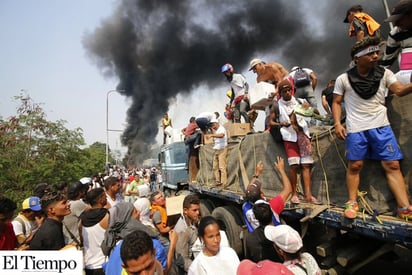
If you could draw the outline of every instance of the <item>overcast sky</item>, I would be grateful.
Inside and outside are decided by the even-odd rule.
[[[91,144],[96,141],[106,143],[106,100],[107,92],[116,89],[119,81],[117,76],[104,76],[92,60],[81,42],[85,36],[92,33],[101,25],[102,21],[113,15],[119,1],[109,0],[40,0],[0,0],[0,35],[1,39],[0,50],[0,116],[6,118],[15,113],[17,104],[11,99],[22,92],[30,95],[35,102],[42,103],[49,120],[63,119],[69,122],[65,125],[71,129],[78,127],[83,129],[86,143]],[[205,85],[196,86],[191,93],[185,93],[169,100],[170,105],[169,114],[176,128],[185,127],[190,116],[196,115],[202,111],[222,111],[227,100],[225,93],[228,87],[217,66],[216,71],[216,80],[222,82],[221,86],[215,85],[211,88]],[[114,92],[109,96],[109,129],[126,129],[126,113],[130,103],[126,98]],[[381,1],[348,1],[338,4],[346,7],[359,3],[377,8],[381,6]],[[120,133],[111,132],[109,144],[112,149],[117,150],[121,148]],[[341,23],[346,9],[335,11],[339,16],[336,25],[345,36],[348,26]],[[323,4],[334,5],[328,0],[307,1],[316,6],[315,13],[321,13]],[[251,85],[255,85],[255,75],[247,71],[243,63],[240,72],[245,75]],[[272,55],[267,55],[268,61],[283,61],[275,55],[276,48],[274,44]],[[256,129],[263,130],[263,114],[260,114]],[[316,19],[308,13],[312,26],[317,28]],[[156,140],[161,143],[161,135],[157,134]],[[259,57],[265,58],[266,49]],[[390,7],[398,1],[389,1]],[[247,60],[258,56],[246,56]],[[326,84],[327,80],[322,78],[321,83]],[[324,29],[319,28],[320,35]]]

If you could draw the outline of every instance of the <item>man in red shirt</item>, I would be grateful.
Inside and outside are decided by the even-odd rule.
[[[11,221],[14,215],[14,211],[18,208],[17,207],[16,203],[10,199],[0,195],[0,250],[14,250],[16,245],[17,239],[15,235]]]

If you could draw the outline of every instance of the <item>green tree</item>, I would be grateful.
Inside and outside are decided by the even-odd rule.
[[[65,127],[66,120],[59,120],[54,122],[46,120],[46,115],[40,104],[33,102],[30,96],[19,95],[14,98],[20,101],[20,105],[17,109],[17,115],[4,119],[0,118],[0,188],[1,192],[17,202],[21,202],[26,197],[31,195],[34,186],[39,183],[46,182],[51,184],[64,181],[69,183],[85,176],[89,176],[104,169],[104,148],[105,144],[97,143],[86,149],[81,149],[84,144],[82,129],[78,128],[70,130]]]

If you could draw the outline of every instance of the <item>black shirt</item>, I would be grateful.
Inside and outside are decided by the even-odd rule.
[[[264,227],[260,226],[251,233],[247,235],[246,240],[246,258],[251,260],[254,262],[258,262],[262,260],[269,260],[282,263],[283,262],[278,255],[274,247],[272,242],[267,239],[264,234]]]
[[[334,86],[329,87],[325,88],[322,92],[322,96],[325,95],[327,101],[330,108],[332,108],[333,96]]]
[[[40,228],[35,234],[30,244],[29,250],[58,250],[64,247],[65,245],[64,237],[63,232],[63,224],[55,220],[47,218],[43,224]]]

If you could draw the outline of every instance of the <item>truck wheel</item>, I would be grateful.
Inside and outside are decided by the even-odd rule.
[[[242,232],[241,224],[237,223],[238,218],[236,213],[233,213],[232,207],[225,206],[214,209],[212,215],[217,219],[219,223],[220,229],[225,231],[230,245],[236,252],[240,258],[243,258],[243,248],[241,236]]]
[[[215,205],[214,204],[211,200],[207,199],[202,199],[200,202],[200,211],[201,217],[203,217],[212,215],[213,210],[215,209]]]

